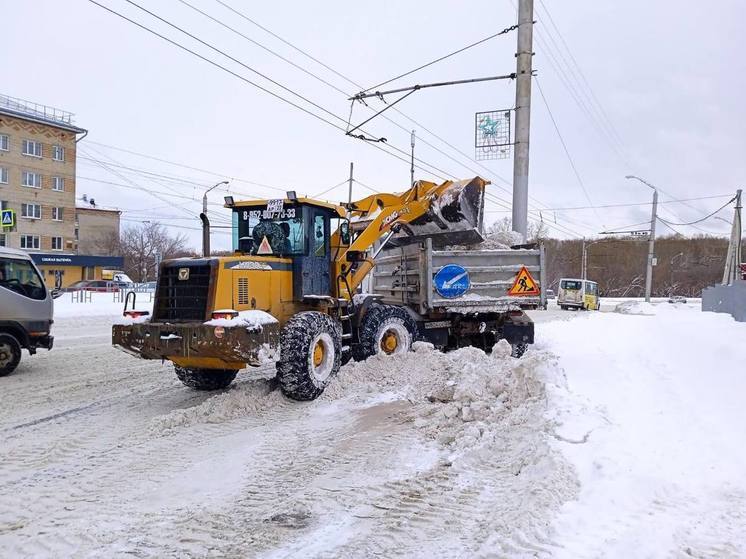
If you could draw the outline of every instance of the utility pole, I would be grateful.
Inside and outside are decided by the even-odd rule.
[[[650,302],[652,287],[652,277],[653,267],[655,263],[654,249],[656,224],[657,218],[657,213],[658,193],[657,188],[645,180],[633,175],[628,175],[624,178],[637,180],[650,188],[654,191],[653,196],[648,255],[646,271],[645,298],[645,302]]]
[[[348,206],[350,205],[351,205],[353,189],[353,170],[354,166],[353,162],[350,162],[350,173],[349,177],[348,196]],[[348,207],[348,217],[350,211]]]
[[[410,178],[411,178],[410,182],[410,186],[414,186],[414,174],[415,170],[414,161],[414,151],[415,145],[416,131],[412,129],[411,136],[411,161]]]
[[[531,87],[533,47],[533,0],[517,0],[519,4],[516,59],[517,63],[516,75],[515,144],[513,180],[512,225],[512,229],[522,235],[525,242],[527,234],[529,155],[530,117]]]
[[[654,191],[652,208],[649,247],[646,273],[645,302],[650,302],[652,287],[652,279],[653,267],[655,263],[654,247],[655,239],[655,233],[657,217],[658,190],[652,187]]]
[[[725,285],[731,285],[740,278],[740,265],[742,261],[741,248],[742,224],[741,225],[742,213],[742,190],[738,188],[736,196],[735,216],[732,223],[731,236],[728,248],[722,284]]]
[[[581,279],[586,280],[587,274],[587,248],[585,236],[582,241],[582,258],[581,275]]]

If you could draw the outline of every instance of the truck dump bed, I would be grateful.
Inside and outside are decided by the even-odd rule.
[[[434,312],[474,313],[479,312],[504,312],[511,309],[546,307],[546,297],[543,290],[536,296],[512,296],[508,294],[522,268],[526,268],[539,287],[545,284],[543,246],[534,250],[523,249],[481,250],[477,248],[466,250],[433,250],[431,240],[427,239],[423,243],[398,248],[382,252],[376,259],[376,266],[372,275],[370,290],[387,303],[408,305],[422,314]],[[448,279],[443,280],[442,272],[452,272],[450,286]],[[459,289],[448,289],[454,285]]]

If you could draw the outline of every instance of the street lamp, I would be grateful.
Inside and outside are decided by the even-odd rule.
[[[583,280],[587,280],[587,271],[588,247],[594,244],[604,241],[606,239],[601,239],[589,242],[586,242],[585,238],[583,238],[582,245],[581,277]]]
[[[634,179],[644,184],[653,190],[653,200],[651,220],[648,257],[646,271],[645,298],[645,302],[650,302],[652,287],[652,270],[655,259],[654,255],[655,229],[657,218],[657,212],[658,192],[657,188],[642,178],[632,175],[626,175],[625,179]]]
[[[224,180],[224,181],[219,182],[214,185],[206,190],[203,196],[203,213],[207,214],[207,194],[211,191],[219,186],[224,185],[228,185],[229,181],[228,180]]]

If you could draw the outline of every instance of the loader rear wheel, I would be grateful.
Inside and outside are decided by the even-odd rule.
[[[417,326],[414,320],[403,308],[390,305],[377,305],[370,308],[363,318],[358,333],[358,343],[353,346],[352,350],[354,359],[359,362],[377,354],[392,355],[410,352],[413,343],[416,339]]]
[[[322,393],[333,375],[337,373],[341,365],[342,346],[341,341],[341,325],[329,315],[314,311],[300,312],[291,318],[282,329],[280,340],[280,358],[276,366],[278,382],[284,395],[293,400],[304,401],[314,400]]]
[[[193,389],[207,391],[223,389],[228,387],[236,377],[238,371],[229,369],[211,369],[189,368],[181,367],[175,365],[174,368],[177,376],[184,385]]]
[[[21,345],[15,337],[9,334],[0,334],[0,377],[8,375],[14,371],[20,362],[21,356]]]

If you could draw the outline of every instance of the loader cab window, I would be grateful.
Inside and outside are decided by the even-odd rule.
[[[233,217],[233,249],[247,254],[263,256],[291,256],[305,254],[306,248],[306,235],[304,227],[303,212],[300,206],[281,205],[276,206],[241,208],[234,210]]]
[[[326,220],[324,215],[320,214],[315,214],[312,235],[313,235],[312,242],[312,256],[326,256],[326,229],[325,224]]]
[[[0,290],[5,289],[12,291],[29,298],[37,300],[42,300],[46,298],[46,292],[43,281],[35,269],[29,261],[18,259],[0,257]]]

